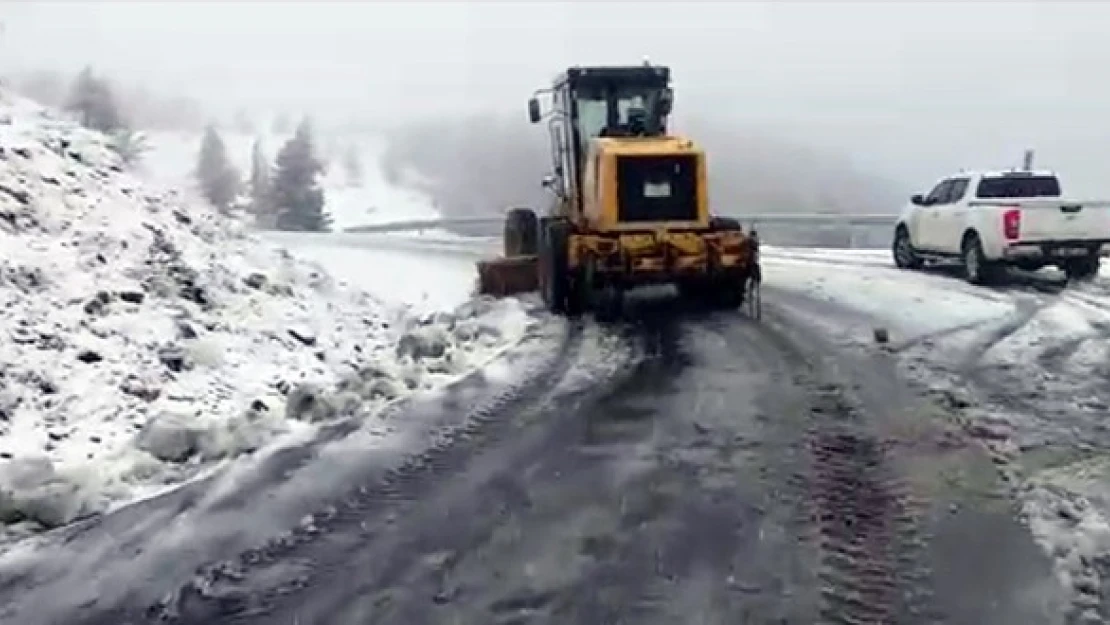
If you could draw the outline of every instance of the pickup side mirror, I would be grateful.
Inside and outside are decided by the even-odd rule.
[[[925,200],[922,194],[913,194],[910,199],[911,203],[916,206],[925,206]]]
[[[546,175],[542,178],[541,185],[542,188],[551,189],[555,186],[556,179],[554,175]]]
[[[537,98],[534,97],[529,99],[528,104],[528,109],[530,122],[534,124],[539,122],[541,119],[541,113],[540,104]]]

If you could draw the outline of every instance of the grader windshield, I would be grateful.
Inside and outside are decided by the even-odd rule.
[[[579,136],[585,139],[606,135],[615,136],[622,134],[659,135],[665,132],[665,116],[659,103],[664,97],[660,88],[614,85],[609,88],[580,88],[577,93],[577,123]]]

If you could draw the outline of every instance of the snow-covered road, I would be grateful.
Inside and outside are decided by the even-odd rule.
[[[1110,277],[1106,272],[1092,283],[1061,286],[1056,275],[1016,278],[1012,284],[991,288],[968,285],[953,271],[906,272],[893,267],[887,250],[764,249],[766,303],[796,295],[830,303],[828,314],[809,306],[811,324],[845,344],[864,349],[884,349],[897,354],[902,374],[958,408],[958,426],[985,446],[1012,487],[1013,495],[1037,540],[1055,558],[1061,582],[1078,590],[1076,602],[1082,606],[1095,602],[1084,590],[1100,580],[1110,583],[1110,430],[1107,420],[1110,394]],[[439,256],[435,272],[420,271],[420,284],[385,288],[410,288],[414,300],[433,294],[448,298],[463,291],[458,283],[471,281],[472,258],[496,252],[496,241],[458,241],[448,236],[390,235],[338,235],[333,246],[314,241],[310,247],[350,268],[357,258],[391,258],[398,268],[431,254]],[[874,328],[886,328],[891,342],[881,347],[874,342]],[[852,315],[837,314],[843,307],[857,312]]]
[[[829,303],[828,311],[812,306],[802,307],[811,325],[845,345],[864,350],[885,349],[896,353],[904,374],[958,408],[958,427],[980,439],[1007,478],[1037,540],[1055,557],[1061,581],[1077,590],[1076,602],[1091,601],[1081,590],[1107,576],[1100,568],[1110,555],[1104,473],[1110,464],[1102,451],[1110,441],[1102,424],[1106,355],[1104,324],[1110,323],[1110,299],[1104,279],[1054,293],[1021,285],[994,289],[977,288],[945,273],[905,272],[891,268],[886,251],[765,250],[765,304],[772,306],[795,295]],[[339,279],[377,295],[407,302],[420,314],[452,308],[469,299],[474,259],[491,251],[491,242],[376,235],[322,235],[306,237],[270,236],[275,242],[319,263]],[[891,342],[886,347],[875,345],[872,330],[880,325],[890,330]],[[517,308],[506,311],[515,324],[527,316]]]
[[[1106,615],[1106,586],[1110,581],[1110,349],[1110,278],[1105,271],[1092,283],[1059,288],[1056,276],[1018,279],[1008,286],[985,288],[968,285],[953,272],[906,272],[893,267],[887,251],[771,250],[767,254],[767,283],[786,293],[805,293],[864,312],[870,319],[814,315],[811,321],[845,342],[874,348],[873,327],[888,327],[892,343],[886,348],[898,353],[903,375],[913,379],[957,409],[959,426],[987,447],[1037,541],[1054,559],[1061,584],[1074,590],[1076,612],[1101,623]]]
[[[893,267],[887,250],[764,249],[766,303],[797,296],[830,303],[827,311],[808,305],[809,323],[841,343],[866,350],[883,349],[896,354],[903,375],[957,409],[955,424],[989,451],[1037,540],[1054,557],[1061,582],[1076,590],[1078,606],[1092,606],[1091,584],[1110,583],[1110,435],[1107,410],[1110,399],[1110,277],[1104,274],[1091,283],[1061,286],[1054,275],[1018,278],[1011,284],[989,289],[966,284],[955,271],[906,272]],[[405,235],[340,235],[335,246],[313,243],[320,253],[350,266],[358,258],[390,257],[398,267],[437,254],[437,270],[421,273],[420,292],[441,294],[460,293],[459,280],[470,281],[473,258],[496,251],[493,241],[456,241],[448,237]],[[888,329],[890,343],[880,347],[872,334],[876,326]]]

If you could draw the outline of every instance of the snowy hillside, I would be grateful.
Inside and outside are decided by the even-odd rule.
[[[322,181],[327,209],[334,218],[333,228],[337,230],[353,226],[407,219],[433,219],[440,216],[431,206],[430,200],[416,191],[399,189],[385,180],[381,160],[385,153],[384,145],[372,137],[344,137],[342,141],[325,138],[318,142],[321,154],[328,162],[327,174]],[[157,132],[149,134],[151,150],[144,159],[142,167],[150,176],[165,183],[185,188],[193,188],[192,172],[195,168],[201,140],[200,134]],[[233,163],[245,177],[249,173],[251,152],[255,136],[226,132],[221,134]],[[360,184],[349,184],[341,159],[342,151],[338,148],[354,144],[364,175]],[[288,137],[272,134],[262,138],[263,151],[271,162]]]
[[[473,303],[427,320],[336,282],[318,266],[292,258],[183,194],[124,172],[100,135],[59,120],[35,104],[0,94],[0,313],[6,337],[0,348],[0,520],[2,533],[34,531],[97,512],[197,476],[222,462],[273,442],[308,435],[319,422],[342,416],[369,416],[394,398],[442,383],[485,361],[522,332],[527,317],[514,303]],[[194,147],[162,141],[150,161],[154,168]],[[371,419],[366,426],[384,432],[388,425]],[[246,160],[249,142],[234,145]],[[161,171],[162,182],[176,182]]]

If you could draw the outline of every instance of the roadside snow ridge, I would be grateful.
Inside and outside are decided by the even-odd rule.
[[[102,134],[84,129],[28,101],[0,94],[0,317],[5,335],[0,343],[0,528],[25,533],[63,524],[192,478],[213,464],[280,439],[311,432],[314,422],[359,413],[369,415],[392,399],[458,375],[510,338],[502,335],[494,316],[513,313],[489,302],[475,302],[456,312],[425,320],[333,281],[319,266],[300,261],[248,234],[242,221],[127,173]]]

